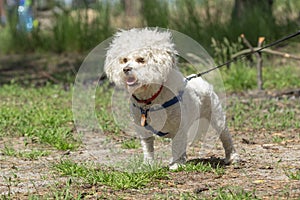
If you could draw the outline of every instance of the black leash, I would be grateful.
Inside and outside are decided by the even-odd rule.
[[[300,35],[300,30],[297,31],[297,32],[282,38],[264,46],[256,50],[250,52],[246,54],[241,55],[222,64],[216,66],[206,71],[202,72],[190,77],[186,78],[188,81],[194,78],[196,78],[204,75],[210,72],[220,68],[224,66],[226,66],[230,64],[231,63],[235,62],[236,60],[244,58],[252,54],[257,53],[263,50],[264,49],[274,46],[282,42],[290,39],[299,35]]]

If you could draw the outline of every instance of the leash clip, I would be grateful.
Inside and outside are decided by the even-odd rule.
[[[146,124],[146,115],[145,114],[141,114],[141,125],[143,128]]]
[[[150,109],[144,110],[145,109],[140,109],[141,111],[141,126],[144,127],[147,125],[147,114],[149,110]]]

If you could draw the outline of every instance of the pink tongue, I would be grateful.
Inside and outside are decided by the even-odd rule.
[[[128,84],[126,85],[131,85],[135,84],[136,80],[134,77],[129,77],[131,78],[128,78],[126,82]]]

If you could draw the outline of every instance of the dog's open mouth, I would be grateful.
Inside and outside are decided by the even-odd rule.
[[[128,76],[126,79],[126,84],[129,86],[134,86],[137,82],[137,80],[135,76]]]

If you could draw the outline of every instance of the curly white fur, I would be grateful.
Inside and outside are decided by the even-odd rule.
[[[173,43],[171,33],[167,31],[161,33],[157,30],[143,29],[133,29],[126,31],[121,31],[116,34],[108,50],[104,68],[108,78],[118,86],[124,86],[135,98],[132,97],[131,113],[136,125],[136,130],[141,140],[145,162],[153,162],[154,156],[154,134],[141,125],[141,109],[145,110],[158,107],[176,96],[183,90],[182,100],[169,107],[148,113],[147,123],[154,129],[168,134],[164,137],[172,138],[172,153],[171,168],[175,169],[186,160],[186,151],[188,135],[193,131],[200,132],[203,128],[201,123],[202,119],[206,119],[219,134],[225,150],[226,157],[225,161],[228,163],[238,160],[238,155],[233,146],[232,140],[225,122],[226,120],[220,103],[218,97],[214,92],[211,85],[206,82],[201,78],[193,79],[187,82],[177,68],[177,52]],[[149,99],[155,95],[159,90],[161,86],[163,86],[157,97],[148,103],[141,103],[136,99]]]

